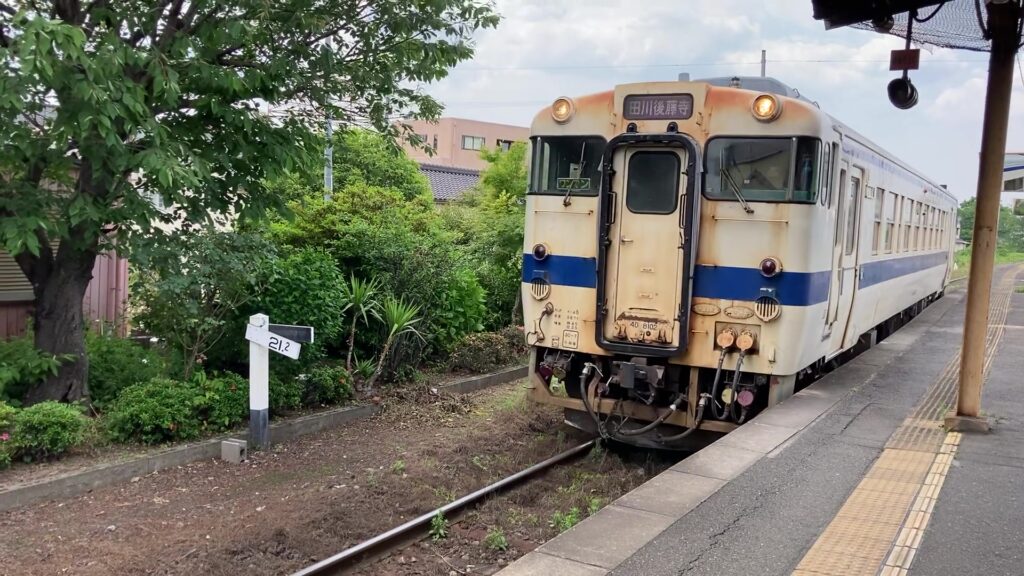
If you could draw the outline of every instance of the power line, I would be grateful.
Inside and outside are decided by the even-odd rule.
[[[515,66],[501,67],[473,66],[457,67],[451,71],[493,71],[572,70],[607,69],[679,68],[755,65],[760,65],[762,61],[729,61],[678,63],[630,64],[620,65],[615,64],[597,65],[568,65],[546,66]],[[781,64],[794,63],[889,63],[890,59],[768,59],[767,63],[777,63]],[[984,63],[988,61],[979,59],[959,60],[939,59],[935,60],[926,60],[927,64],[934,64]]]
[[[1021,56],[1017,55],[1017,60],[1018,68],[1022,85],[1023,88],[1024,86],[1024,66],[1022,66],[1020,57]]]

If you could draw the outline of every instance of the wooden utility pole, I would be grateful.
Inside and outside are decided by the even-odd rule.
[[[1020,40],[1019,25],[1021,7],[1017,0],[998,2],[989,0],[987,4],[989,33],[992,41],[991,47],[979,169],[976,212],[973,236],[958,396],[956,412],[946,418],[947,429],[988,431],[988,421],[980,416],[984,361],[997,238],[1000,197],[1003,187],[1003,170],[1014,69],[1014,63]]]

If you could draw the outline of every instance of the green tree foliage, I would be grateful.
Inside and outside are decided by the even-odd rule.
[[[196,366],[232,327],[238,328],[237,311],[262,293],[274,276],[275,250],[267,241],[257,235],[228,232],[207,232],[183,237],[176,243],[162,245],[153,250],[140,268],[136,294],[143,308],[136,319],[141,328],[156,336],[164,338],[184,355],[184,378],[188,380]]]
[[[498,23],[490,4],[477,0],[300,0],[215,2],[211,0],[175,0],[107,2],[55,1],[0,3],[0,174],[0,240],[33,284],[36,298],[36,346],[53,355],[73,354],[77,358],[28,393],[28,400],[72,400],[87,395],[82,302],[98,252],[126,244],[131,238],[160,236],[155,220],[206,224],[214,214],[256,215],[279,199],[261,183],[316,158],[320,151],[311,131],[327,113],[341,124],[366,123],[394,135],[401,130],[390,123],[395,116],[436,117],[441,107],[414,85],[443,78],[449,68],[472,55],[472,32]],[[151,206],[153,196],[176,208],[164,217]]]
[[[489,163],[476,190],[464,199],[445,209],[445,220],[461,234],[461,243],[467,247],[467,253],[475,262],[476,273],[487,294],[487,315],[485,324],[490,329],[497,329],[515,322],[520,297],[525,197],[527,186],[526,143],[515,143],[507,152],[498,149],[482,152],[482,156]]]
[[[997,232],[997,238],[998,246],[1001,250],[1013,252],[1024,252],[1024,216],[1015,214],[1012,208],[1005,206],[1000,206],[999,221]],[[959,208],[960,236],[963,240],[970,242],[973,235],[976,210],[976,198],[971,198],[961,203]]]
[[[350,129],[335,136],[333,173],[335,186],[342,188],[352,183],[363,182],[371,186],[390,188],[399,190],[406,199],[421,198],[432,199],[432,193],[427,179],[420,171],[417,163],[405,155],[390,139],[369,130]]]
[[[432,350],[445,351],[465,333],[480,329],[484,311],[484,294],[473,271],[473,265],[458,248],[429,199],[419,196],[407,201],[398,190],[371,186],[359,181],[337,191],[332,200],[326,201],[317,193],[311,193],[302,201],[289,204],[293,218],[271,224],[270,237],[279,245],[295,247],[321,247],[333,256],[340,269],[359,278],[378,278],[382,290],[419,307],[423,316],[421,330]],[[387,336],[376,331],[357,331],[357,349],[379,349]],[[414,361],[415,357],[393,355],[392,359]],[[416,348],[406,345],[403,352],[412,354]]]

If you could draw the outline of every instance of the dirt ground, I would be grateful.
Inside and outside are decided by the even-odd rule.
[[[381,416],[277,446],[238,466],[213,459],[157,473],[59,502],[51,502],[0,513],[0,574],[105,574],[287,574],[571,446],[584,438],[562,424],[560,411],[526,403],[521,382],[466,396],[433,395],[424,389],[391,399]],[[491,574],[670,464],[650,455],[622,457],[597,448],[591,454],[482,504],[448,528],[447,537],[414,544],[381,560],[358,567],[356,574],[370,575]]]

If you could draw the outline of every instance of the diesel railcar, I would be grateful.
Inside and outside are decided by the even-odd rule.
[[[818,105],[774,78],[735,78],[627,84],[610,91],[574,98],[559,98],[535,116],[532,126],[522,279],[526,339],[531,346],[530,397],[535,401],[564,407],[570,423],[628,443],[680,448],[693,432],[726,433],[893,330],[944,293],[952,267],[957,202],[948,191],[820,109]]]

